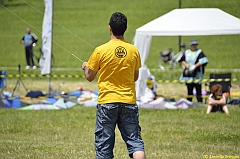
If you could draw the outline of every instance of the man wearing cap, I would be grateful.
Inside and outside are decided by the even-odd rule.
[[[198,49],[198,41],[194,39],[193,38],[190,42],[190,49],[186,50],[181,59],[180,58],[180,62],[185,66],[185,68],[180,78],[180,81],[185,81],[187,88],[188,96],[187,100],[192,101],[193,91],[194,87],[196,89],[197,101],[201,103],[202,103],[202,91],[201,80],[203,79],[204,71],[204,67],[207,65],[208,61],[207,57],[205,55],[201,49]]]
[[[34,59],[33,48],[34,45],[32,45],[38,41],[38,37],[33,33],[31,33],[31,29],[29,27],[27,28],[26,29],[26,33],[21,40],[20,43],[24,45],[25,49],[26,60],[27,64],[26,69],[29,69],[32,63],[32,68],[34,69],[38,68],[35,65]]]

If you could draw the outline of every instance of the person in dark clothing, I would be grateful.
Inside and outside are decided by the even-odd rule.
[[[197,96],[197,101],[200,103],[202,103],[202,91],[201,80],[203,79],[204,71],[204,67],[207,65],[208,61],[207,57],[205,55],[201,49],[198,49],[198,44],[197,40],[194,39],[190,41],[190,49],[186,50],[183,55],[180,61],[185,68],[179,80],[181,81],[185,81],[186,83],[188,94],[189,97],[187,99],[190,101],[192,101],[192,97],[189,96],[193,96],[193,90],[195,87]],[[190,82],[187,81],[192,81]],[[199,81],[197,82],[194,81]]]
[[[222,112],[228,114],[229,114],[228,107],[227,109],[226,102],[226,98],[224,94],[222,94],[222,86],[220,84],[216,84],[211,87],[211,93],[208,100],[208,103],[207,112],[205,113],[209,114],[211,112],[219,112],[217,111]]]
[[[31,33],[31,29],[29,28],[30,27],[26,28],[26,33],[21,40],[21,44],[23,44],[25,48],[26,61],[27,65],[26,64],[26,69],[29,69],[31,66],[33,69],[37,69],[36,68],[34,60],[33,50],[33,46],[38,40],[37,36],[33,33]]]

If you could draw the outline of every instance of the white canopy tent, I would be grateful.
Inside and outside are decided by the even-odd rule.
[[[138,48],[141,58],[141,62],[143,67],[140,70],[139,74],[139,78],[136,84],[137,99],[144,95],[145,90],[147,87],[145,80],[147,79],[149,72],[145,63],[149,53],[152,36],[190,36],[213,35],[219,35],[240,34],[240,19],[233,16],[217,8],[184,8],[182,9],[175,9],[156,19],[148,23],[137,29],[135,34],[134,41],[134,45]]]

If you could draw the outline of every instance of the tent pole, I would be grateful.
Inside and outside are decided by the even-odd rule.
[[[179,45],[178,43],[179,51],[181,51],[181,45],[180,47],[181,43],[181,36],[179,36],[178,39],[179,43],[178,41]],[[182,5],[181,0],[179,0],[179,7],[180,9]]]
[[[48,95],[50,95],[52,89],[51,85],[52,73],[52,59],[53,45],[53,24],[52,22],[51,28],[52,26],[51,31],[52,31],[51,36],[52,36],[51,39],[52,39],[51,44],[51,49],[50,64],[50,73],[49,82],[48,91]],[[53,22],[54,11],[53,12],[54,6],[54,0],[52,0],[52,20]]]
[[[179,51],[181,51],[181,36],[179,36],[178,40],[179,46],[178,44],[179,47]]]
[[[51,91],[51,76],[52,76],[50,72],[50,76],[48,82],[49,83],[48,90],[48,94],[50,97]]]

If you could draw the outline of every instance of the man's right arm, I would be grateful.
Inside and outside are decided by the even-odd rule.
[[[187,70],[189,67],[189,65],[184,61],[182,61],[182,65],[184,65]]]
[[[82,68],[84,72],[84,74],[86,78],[89,82],[92,82],[94,79],[97,73],[98,72],[96,72],[92,70],[86,66],[87,64],[87,62],[83,62],[82,67]]]
[[[20,44],[24,44],[24,37],[23,37],[20,42]]]
[[[183,55],[180,60],[181,64],[184,65],[184,66],[187,70],[189,67],[189,66],[185,59],[185,53],[184,51]]]

